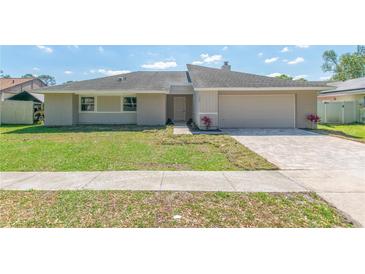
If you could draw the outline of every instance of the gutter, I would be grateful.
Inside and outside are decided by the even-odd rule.
[[[318,91],[332,88],[330,87],[268,87],[254,88],[256,87],[248,88],[247,87],[241,88],[237,87],[233,88],[222,87],[218,88],[194,88],[195,91],[295,91],[300,90],[304,91],[307,90],[314,91]]]

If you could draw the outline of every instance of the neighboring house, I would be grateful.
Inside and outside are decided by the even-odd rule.
[[[201,118],[208,116],[212,122],[212,128],[238,128],[242,127],[255,128],[303,128],[309,126],[306,116],[310,113],[316,113],[317,96],[319,91],[329,88],[325,83],[319,82],[284,80],[270,77],[231,71],[227,61],[221,69],[217,69],[194,65],[187,65],[187,71],[141,71],[96,79],[74,82],[66,84],[44,88],[36,91],[45,95],[45,124],[50,126],[84,124],[126,124],[149,125],[164,125],[168,119],[175,121],[187,121],[191,118],[199,128],[205,128]]]
[[[358,122],[365,123],[365,77],[340,82],[330,83],[334,86],[331,90],[322,91],[318,97],[318,112],[322,117],[322,122],[335,123],[347,123]]]
[[[12,96],[23,91],[28,91],[46,86],[44,82],[37,78],[0,78],[0,97],[1,101],[3,101],[8,98]]]

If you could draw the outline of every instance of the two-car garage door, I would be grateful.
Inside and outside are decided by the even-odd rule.
[[[282,94],[270,95],[264,94],[266,95],[219,95],[219,127],[222,128],[295,128],[295,94]]]

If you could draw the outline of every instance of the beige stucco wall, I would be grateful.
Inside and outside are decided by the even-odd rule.
[[[165,125],[166,121],[166,94],[137,94],[137,125]]]
[[[130,113],[79,113],[79,119],[78,123],[81,124],[136,124],[137,118],[137,114],[134,112]]]
[[[174,120],[174,97],[185,97],[186,107],[186,121],[188,121],[190,119],[192,119],[193,109],[193,96],[191,95],[167,95],[166,114],[168,119]]]
[[[194,121],[197,126],[201,128],[205,128],[201,120],[204,116],[206,116],[210,118],[212,122],[211,127],[211,129],[214,129],[218,127],[218,91],[196,91],[194,95],[194,103],[196,104],[194,110]]]
[[[297,92],[296,95],[296,127],[299,128],[307,128],[311,126],[308,120],[306,119],[307,115],[313,113],[313,114],[317,114],[317,92],[310,92],[306,91],[304,92]]]
[[[121,102],[122,98],[121,96],[98,96],[97,99],[97,111],[100,112],[121,112],[122,100]]]
[[[76,97],[74,94],[65,94],[59,93],[61,94],[45,94],[44,100],[45,122],[45,126],[67,126],[75,124],[76,117],[74,120],[75,113],[74,108]]]

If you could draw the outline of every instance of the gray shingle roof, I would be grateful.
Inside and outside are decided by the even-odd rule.
[[[46,87],[37,91],[50,91],[54,90],[61,91],[90,90],[90,91],[97,90],[103,91],[104,90],[141,90],[145,91],[154,90],[168,91],[171,85],[175,85],[179,86],[190,85],[185,71],[162,71],[158,72],[150,71],[138,71],[129,73],[95,79],[73,82],[60,85]]]
[[[224,88],[222,87],[231,88],[249,88],[278,87],[327,87],[326,82],[316,81],[301,81],[285,80],[272,77],[258,75],[240,72],[231,71],[188,64],[187,66],[194,88]]]
[[[335,86],[336,86],[336,88],[326,91],[325,91],[321,93],[326,93],[339,92],[348,91],[365,90],[365,77],[360,77],[362,78],[358,78],[349,80],[342,82],[337,82],[332,84]]]
[[[178,90],[182,89],[191,90],[192,86],[195,88],[236,88],[285,87],[328,87],[325,82],[319,82],[285,80],[276,78],[246,73],[225,70],[193,65],[187,65],[188,71],[140,71],[89,80],[79,81],[53,86],[45,87],[34,91],[39,93],[50,91],[66,92],[79,91],[121,91],[125,90],[132,91],[163,91]]]

